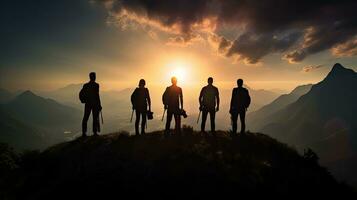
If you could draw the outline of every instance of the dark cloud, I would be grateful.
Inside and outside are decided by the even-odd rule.
[[[188,41],[191,35],[195,35],[204,32],[209,32],[217,34],[222,26],[242,27],[241,32],[237,33],[236,40],[230,42],[226,39],[221,39],[220,51],[228,47],[226,56],[237,55],[250,63],[256,63],[267,54],[276,52],[283,53],[285,58],[291,62],[299,62],[309,55],[332,48],[342,44],[350,44],[355,45],[352,41],[357,34],[357,13],[355,9],[357,5],[357,0],[322,0],[318,1],[304,0],[210,0],[165,0],[104,0],[111,3],[110,12],[119,19],[124,17],[139,23],[145,23],[182,36]]]
[[[219,44],[218,49],[220,52],[227,52],[229,48],[233,47],[232,46],[232,42],[223,37],[221,37],[220,40]]]
[[[276,35],[272,34],[265,34],[257,35],[253,33],[245,33],[241,35],[236,39],[231,47],[228,51],[226,55],[228,56],[237,55],[246,62],[250,64],[257,63],[261,58],[269,53],[282,52],[286,51],[290,47],[299,39],[300,33],[294,32],[280,37]]]
[[[199,24],[207,17],[208,13],[207,11],[210,1],[204,0],[197,0],[193,1],[189,0],[176,0],[172,1],[150,0],[115,0],[111,1],[105,0],[105,2],[111,2],[111,11],[115,14],[120,16],[124,16],[141,22],[146,22],[150,24],[147,20],[149,20],[154,23],[163,28],[174,29],[180,33],[183,34],[191,35],[193,31],[193,27],[195,24]]]
[[[233,43],[233,42],[223,37],[224,36],[219,36],[215,34],[211,34],[208,38],[208,42],[215,48],[218,50],[218,53],[225,56],[226,55],[228,51],[231,47]]]

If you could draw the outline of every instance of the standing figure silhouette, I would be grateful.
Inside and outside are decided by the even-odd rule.
[[[178,134],[182,133],[181,132],[181,114],[183,110],[183,95],[182,90],[181,88],[177,86],[177,80],[176,76],[171,78],[172,85],[166,88],[166,89],[162,97],[162,100],[164,105],[164,109],[167,109],[167,117],[165,129],[165,135],[169,135],[170,133],[170,126],[173,115],[175,119],[175,132]]]
[[[207,118],[208,113],[210,114],[210,118],[211,130],[212,133],[215,133],[215,115],[216,113],[219,109],[219,105],[220,101],[218,88],[214,86],[213,85],[213,78],[209,76],[208,81],[208,85],[202,88],[201,93],[200,91],[199,102],[200,106],[199,108],[202,113],[201,132],[205,133],[205,126]]]
[[[141,134],[143,135],[145,134],[145,130],[147,119],[147,115],[148,111],[151,112],[151,101],[148,88],[145,88],[146,83],[144,79],[141,79],[138,86],[134,91],[131,96],[131,99],[133,110],[135,110],[136,115],[135,126],[135,131],[136,135],[139,135],[139,131],[140,115],[141,117]]]
[[[83,137],[87,136],[87,123],[90,115],[92,112],[93,122],[93,133],[96,137],[100,131],[99,115],[102,108],[99,93],[99,84],[95,82],[96,78],[96,73],[92,71],[89,75],[90,80],[88,83],[84,84],[82,89],[79,94],[81,102],[85,103],[84,114],[82,122],[82,135]]]
[[[249,93],[247,89],[243,87],[243,80],[238,78],[237,83],[238,87],[234,88],[232,92],[232,96],[230,106],[230,111],[232,122],[232,128],[233,134],[237,134],[237,125],[238,115],[239,115],[241,123],[241,130],[240,134],[245,132],[245,117],[248,106],[249,107],[251,100]]]

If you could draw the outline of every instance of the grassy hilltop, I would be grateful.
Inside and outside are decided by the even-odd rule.
[[[108,197],[114,195],[119,198],[128,195],[133,197],[144,196],[149,196],[175,198],[206,197],[235,195],[272,196],[284,196],[288,197],[317,195],[322,196],[355,194],[350,188],[337,182],[324,167],[319,166],[316,155],[312,152],[300,155],[293,149],[263,134],[253,133],[231,137],[228,132],[218,132],[216,137],[210,136],[201,136],[190,128],[184,128],[182,136],[164,137],[160,131],[137,137],[128,135],[124,133],[117,133],[96,137],[79,138],[73,141],[56,145],[42,152],[27,152],[20,156],[12,155],[8,149],[2,147],[1,156],[7,155],[7,162],[1,162],[1,173],[7,174],[0,183],[6,185],[2,195],[24,199],[58,199],[79,197],[83,198],[92,197]],[[8,182],[6,178],[13,181]]]

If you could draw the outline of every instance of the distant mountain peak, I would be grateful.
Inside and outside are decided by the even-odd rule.
[[[355,73],[352,69],[346,68],[339,63],[338,63],[334,64],[334,65],[331,71],[330,70],[330,75],[331,73],[333,74],[337,74],[335,73],[342,74],[352,74],[350,73],[354,74]]]
[[[331,70],[325,79],[328,80],[340,78],[346,76],[352,76],[356,74],[356,72],[351,69],[347,68],[346,68],[339,63],[336,63]]]
[[[333,67],[333,68],[340,69],[338,68],[342,69],[345,69],[345,67],[344,67],[339,63],[335,63]]]
[[[29,90],[27,90],[21,93],[22,94],[17,95],[13,101],[17,102],[21,102],[36,101],[44,101],[45,99],[37,95],[31,91]]]
[[[38,96],[32,92],[33,91],[27,90],[23,92],[18,96]]]

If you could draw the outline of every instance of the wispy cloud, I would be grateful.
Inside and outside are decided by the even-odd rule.
[[[344,57],[357,56],[357,37],[354,38],[344,43],[340,44],[336,46],[332,49],[332,53],[336,56],[340,57]]]
[[[303,67],[302,71],[307,73],[318,69],[322,67],[324,67],[324,65],[311,65]]]

